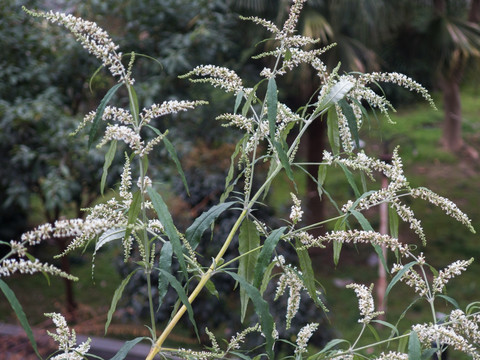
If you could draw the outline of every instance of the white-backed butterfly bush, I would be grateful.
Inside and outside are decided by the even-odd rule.
[[[55,313],[46,313],[45,316],[51,318],[56,327],[56,332],[54,333],[47,331],[50,336],[58,343],[58,349],[62,352],[51,358],[53,360],[83,360],[88,352],[90,348],[91,339],[90,338],[86,341],[78,345],[77,344],[76,334],[75,330],[69,328],[65,319],[61,314]]]
[[[295,350],[295,354],[301,354],[307,352],[307,346],[310,339],[313,334],[318,328],[319,324],[317,323],[310,323],[301,328],[297,335],[296,344],[297,346]]]

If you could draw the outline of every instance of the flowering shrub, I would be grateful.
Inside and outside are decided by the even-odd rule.
[[[374,92],[369,85],[390,81],[418,93],[434,106],[431,97],[423,87],[411,79],[398,73],[338,74],[338,67],[329,73],[320,56],[332,46],[316,49],[317,40],[298,35],[295,29],[305,0],[294,0],[283,27],[256,17],[245,18],[271,31],[276,48],[257,57],[274,57],[274,65],[261,71],[262,81],[249,88],[233,70],[211,65],[199,66],[182,76],[194,82],[208,83],[233,95],[236,100],[233,112],[217,117],[227,125],[237,128],[245,134],[237,144],[220,202],[198,217],[183,234],[177,229],[163,197],[155,188],[155,180],[148,177],[148,155],[156,146],[164,146],[173,158],[185,185],[185,177],[167,132],[161,132],[151,124],[155,118],[193,109],[206,103],[202,101],[165,101],[140,110],[132,71],[136,56],[132,52],[127,68],[122,61],[122,55],[107,33],[91,22],[62,13],[25,11],[31,15],[65,26],[91,54],[98,58],[118,82],[106,95],[97,110],[85,116],[77,131],[90,127],[90,145],[94,142],[97,130],[102,122],[106,123],[106,130],[98,146],[109,145],[101,181],[101,191],[119,140],[127,146],[118,195],[89,209],[84,219],[59,220],[53,224],[45,224],[23,235],[21,240],[8,243],[12,250],[0,261],[0,277],[6,277],[16,272],[29,273],[40,271],[74,279],[53,266],[40,263],[27,253],[26,245],[35,245],[51,237],[73,237],[63,255],[94,242],[95,253],[107,243],[118,241],[123,248],[125,260],[138,265],[125,277],[114,295],[105,326],[107,331],[118,301],[133,274],[142,270],[147,277],[151,337],[128,341],[115,358],[124,358],[132,346],[143,340],[149,340],[152,345],[148,360],[159,354],[166,358],[178,356],[189,359],[209,359],[235,357],[246,359],[275,358],[280,327],[289,328],[301,305],[301,295],[307,293],[318,306],[319,312],[328,310],[321,299],[308,250],[332,243],[338,248],[345,243],[369,243],[378,254],[383,265],[388,266],[381,248],[393,252],[395,260],[391,270],[392,278],[386,292],[401,281],[413,288],[418,295],[430,305],[432,316],[431,324],[415,324],[407,333],[400,334],[396,326],[376,319],[382,312],[376,311],[372,293],[373,286],[354,283],[347,285],[358,298],[360,333],[354,341],[334,339],[316,353],[309,349],[308,343],[319,324],[307,322],[300,330],[286,358],[304,359],[419,359],[441,354],[448,346],[480,360],[480,314],[475,303],[464,310],[454,309],[442,323],[438,321],[434,305],[439,297],[455,302],[443,293],[449,280],[465,271],[473,260],[459,260],[430,276],[426,271],[431,268],[424,256],[415,247],[401,241],[394,225],[389,235],[375,232],[365,216],[366,209],[388,203],[391,218],[407,222],[425,246],[426,237],[421,224],[404,199],[408,197],[423,199],[440,208],[474,232],[469,218],[452,202],[425,188],[412,188],[406,178],[398,151],[394,151],[391,164],[374,158],[359,149],[358,133],[366,116],[365,103],[387,116],[392,106],[385,97]],[[305,163],[298,163],[296,156],[302,137],[314,121],[327,121],[330,151],[325,151],[319,167],[319,176],[315,179],[320,193],[325,192],[324,183],[328,167],[340,166],[348,177],[356,170],[372,180],[377,172],[390,180],[386,188],[361,192],[352,184],[356,197],[337,207],[338,215],[304,227],[299,226],[304,212],[299,194],[291,194],[293,205],[285,226],[273,228],[257,219],[254,211],[260,200],[264,201],[274,179],[283,173],[295,184],[295,169],[304,170]],[[241,330],[228,341],[220,343],[211,331],[196,324],[192,304],[204,288],[215,294],[215,276],[226,273],[239,284],[240,315],[243,321],[249,306],[253,307],[259,323]],[[279,101],[277,79],[301,64],[309,64],[323,83],[319,90],[304,107],[295,111]],[[205,331],[211,342],[203,351],[164,348],[164,342],[186,312],[196,332]],[[209,264],[195,252],[201,238],[223,212],[236,213],[236,220],[225,239],[216,239],[220,249]],[[89,342],[77,346],[74,332],[70,331],[60,314],[47,314],[59,328],[54,336],[62,353],[54,358],[82,358],[89,349]],[[160,304],[170,286],[177,292],[180,306],[174,308],[169,322],[158,338],[153,303],[153,286],[158,289]],[[269,282],[276,283],[275,299],[289,293],[284,323],[274,323],[264,292]],[[394,329],[390,337],[364,347],[358,344],[365,330],[377,321]],[[30,336],[31,332],[13,293],[0,278],[0,285]],[[106,105],[120,87],[128,92],[129,108],[120,108]],[[263,346],[254,353],[242,346],[250,333],[261,334]],[[280,244],[291,248],[298,258],[299,269],[275,251]],[[253,187],[253,177],[265,163],[270,167],[259,188]],[[332,223],[333,231],[314,238],[307,230]],[[238,234],[238,256],[226,262],[224,256]],[[354,228],[348,219],[354,219],[360,228]],[[178,262],[178,272],[172,270],[172,262]],[[152,284],[153,272],[159,283]],[[191,292],[186,285],[197,284]],[[289,134],[293,135],[293,141],[286,142]]]

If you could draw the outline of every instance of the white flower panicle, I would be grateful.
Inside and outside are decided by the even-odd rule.
[[[123,169],[121,176],[121,181],[119,191],[120,197],[121,197],[126,208],[129,208],[133,199],[133,196],[130,190],[132,185],[131,170],[130,161],[129,157],[125,154],[125,161]]]
[[[454,262],[444,269],[439,271],[437,276],[434,277],[432,287],[432,291],[435,293],[441,293],[444,289],[449,280],[465,271],[468,266],[472,263],[474,259],[472,258],[469,260],[458,260]]]
[[[191,82],[203,82],[212,84],[215,87],[219,87],[223,89],[228,92],[232,92],[236,94],[243,90],[242,80],[234,71],[227,68],[211,65],[201,65],[194,68],[193,70],[186,74],[181,76],[180,78],[184,78],[189,77]],[[191,76],[205,76],[205,78],[200,78],[192,79]]]
[[[125,68],[121,61],[122,54],[117,52],[118,46],[112,41],[107,32],[100,28],[96,23],[79,18],[69,14],[51,11],[46,13],[31,11],[24,8],[27,13],[36,17],[42,17],[55,24],[60,24],[66,27],[77,39],[87,51],[99,59],[104,66],[108,68],[113,76],[119,76],[121,81],[127,84],[133,84],[134,80],[129,77]]]
[[[301,328],[297,336],[296,342],[297,346],[295,349],[295,354],[301,354],[307,352],[307,346],[308,342],[313,334],[317,329],[319,325],[318,323],[310,323]]]
[[[418,274],[419,273],[410,267],[402,276],[400,280],[410,287],[417,293],[422,297],[429,295],[429,289],[428,285],[422,277]],[[404,266],[400,264],[394,264],[391,270],[392,274],[403,270]]]
[[[371,320],[379,315],[383,314],[383,311],[377,312],[373,311],[375,310],[373,296],[372,297],[373,283],[368,289],[365,285],[353,283],[346,286],[348,288],[354,289],[358,299],[360,313],[363,317],[358,320],[359,323],[369,324]]]
[[[0,262],[0,277],[7,277],[12,275],[16,273],[25,274],[34,274],[40,272],[47,273],[55,276],[59,276],[70,280],[77,281],[78,278],[62,271],[53,265],[42,263],[37,259],[33,261],[28,259],[27,260],[22,258],[18,259],[14,258],[8,258]]]
[[[387,353],[383,353],[383,351],[378,358],[374,358],[377,360],[409,360],[408,354],[397,352],[391,351]]]
[[[89,338],[84,342],[77,346],[77,342],[75,330],[69,328],[65,319],[61,314],[55,313],[46,313],[44,315],[52,319],[56,327],[56,333],[46,332],[58,343],[58,347],[61,353],[52,358],[52,360],[83,360],[90,348],[91,339]]]
[[[114,124],[112,125],[108,125],[105,131],[103,138],[97,146],[97,148],[100,148],[107,143],[112,140],[120,140],[126,143],[136,154],[140,154],[144,147],[144,142],[139,134],[135,130],[130,127],[123,125]]]
[[[397,239],[385,234],[381,234],[373,231],[355,230],[343,230],[341,231],[333,231],[322,236],[315,238],[312,236],[306,236],[300,239],[303,245],[307,247],[324,246],[323,243],[327,242],[350,243],[358,244],[359,243],[368,243],[387,247],[392,251],[399,251],[401,255],[407,256],[408,250],[408,245],[402,243]]]
[[[458,221],[466,226],[473,233],[475,233],[475,229],[474,229],[468,216],[459,209],[458,206],[448,199],[437,194],[426,188],[420,187],[411,190],[411,196],[415,198],[420,198],[428,201],[434,205],[440,207],[445,213]]]
[[[288,286],[289,290],[289,294],[287,302],[286,325],[286,329],[290,329],[291,322],[294,317],[298,311],[300,303],[301,297],[301,291],[306,289],[305,285],[299,276],[301,273],[294,268],[289,265],[283,267],[283,273],[280,277],[277,283],[277,287],[275,296],[274,300],[277,300],[280,296],[284,294]]]
[[[426,347],[430,347],[430,344],[441,344],[444,346],[450,346],[454,349],[469,355],[472,359],[479,360],[480,358],[480,350],[478,340],[479,336],[478,332],[474,333],[472,338],[469,334],[473,328],[470,328],[469,332],[463,331],[463,326],[460,328],[461,325],[466,325],[470,327],[474,324],[463,315],[457,313],[453,315],[454,325],[440,324],[418,324],[413,326],[412,330],[416,332],[420,341]]]
[[[227,113],[216,117],[216,120],[222,121],[226,121],[227,123],[222,125],[226,127],[230,126],[234,126],[249,133],[253,133],[254,131],[254,122],[253,118],[248,118],[242,115],[238,114],[233,114]]]
[[[189,101],[181,100],[183,101],[172,100],[163,102],[162,104],[153,104],[149,109],[145,108],[140,115],[142,125],[150,123],[153,119],[170,114],[174,114],[182,111],[186,111],[190,109],[193,109],[197,106],[207,104],[207,102],[203,101]]]
[[[304,213],[301,207],[301,201],[292,193],[290,193],[292,200],[294,204],[291,208],[290,216],[289,217],[293,224],[296,224],[302,220],[303,213]]]
[[[358,81],[359,85],[369,84],[367,83],[383,82],[392,83],[401,86],[410,91],[414,91],[418,93],[435,109],[436,109],[434,102],[427,89],[426,89],[417,82],[412,79],[406,75],[394,72],[388,73],[373,72],[360,75]]]
[[[472,344],[476,344],[478,348],[480,345],[480,331],[479,327],[480,321],[480,316],[478,313],[474,315],[468,316],[460,309],[456,309],[451,312],[449,316],[449,322],[452,329],[456,332],[471,340]]]

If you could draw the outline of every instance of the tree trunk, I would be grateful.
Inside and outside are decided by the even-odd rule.
[[[443,95],[444,105],[444,118],[442,142],[444,148],[452,152],[457,152],[461,150],[464,144],[462,137],[462,115],[461,106],[460,87],[459,85],[460,81],[459,76],[449,76],[451,77],[441,79],[441,87]]]

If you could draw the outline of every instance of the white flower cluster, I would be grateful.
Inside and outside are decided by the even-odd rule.
[[[113,76],[119,76],[122,82],[129,84],[133,84],[134,80],[129,77],[126,70],[121,61],[122,54],[117,52],[118,46],[112,41],[107,32],[100,28],[96,23],[79,18],[69,14],[65,14],[51,11],[46,13],[27,10],[23,9],[32,16],[42,17],[55,24],[57,23],[66,27],[77,39],[87,51],[99,59],[104,66],[108,68]]]
[[[62,271],[53,265],[42,263],[37,259],[33,261],[23,259],[7,258],[0,263],[0,277],[5,277],[10,276],[17,272],[23,274],[34,274],[40,272],[47,273],[56,276],[60,276],[70,280],[77,281],[78,278]]]
[[[449,280],[465,271],[468,266],[472,263],[474,259],[472,258],[469,260],[458,260],[454,262],[448,266],[444,269],[439,271],[438,275],[434,276],[432,287],[433,293],[441,293],[444,289]]]
[[[307,349],[306,349],[308,342],[313,334],[317,329],[319,325],[318,323],[310,323],[301,328],[299,332],[298,333],[296,341],[297,346],[295,349],[295,353],[296,355],[301,354],[307,352]]]
[[[392,351],[391,352],[385,353],[381,353],[380,356],[375,360],[409,360],[408,354],[401,353]]]
[[[144,108],[140,116],[142,125],[150,123],[152,119],[170,114],[174,114],[180,111],[186,111],[190,109],[194,109],[196,106],[201,105],[208,104],[204,101],[189,101],[181,100],[183,101],[172,100],[163,102],[162,104],[154,104],[149,108]]]
[[[402,243],[398,240],[388,235],[372,231],[356,230],[344,230],[340,231],[333,231],[322,236],[315,238],[312,236],[305,236],[299,239],[306,247],[322,246],[324,242],[352,243],[356,244],[361,243],[368,243],[387,247],[392,251],[399,251],[401,255],[406,256],[408,251],[408,245]]]
[[[222,125],[226,127],[231,126],[235,126],[240,129],[244,130],[249,133],[253,133],[254,131],[254,122],[253,118],[248,118],[242,115],[238,114],[233,114],[227,113],[216,117],[216,120],[225,121],[227,121],[227,123]]]
[[[119,193],[125,207],[128,208],[130,207],[133,197],[133,196],[130,190],[132,185],[131,170],[130,161],[129,157],[125,154],[125,161],[123,169],[121,176],[121,180],[120,184]]]
[[[51,318],[56,327],[56,333],[46,332],[58,343],[58,347],[61,352],[63,352],[50,359],[55,360],[83,360],[90,348],[91,338],[77,346],[76,334],[74,329],[69,329],[65,319],[61,314],[55,313],[46,313],[45,316]]]
[[[383,314],[383,311],[375,312],[374,302],[372,294],[373,284],[368,289],[365,285],[353,283],[346,286],[348,288],[354,289],[355,292],[358,299],[360,313],[363,317],[358,320],[359,323],[368,324],[370,323],[372,319],[379,315]]]
[[[417,271],[416,271],[411,268],[409,268],[403,275],[400,280],[406,284],[414,289],[416,293],[417,293],[422,297],[426,296],[429,292],[429,288],[427,284],[423,278],[419,275]],[[400,264],[394,264],[391,271],[393,274],[402,270],[403,270],[404,266]]]
[[[445,346],[450,346],[454,349],[462,352],[468,355],[473,359],[480,360],[480,333],[478,325],[480,322],[480,316],[476,315],[472,316],[471,319],[460,310],[454,310],[449,316],[449,321],[443,324],[418,324],[413,326],[412,330],[416,332],[420,340],[426,347],[430,347],[431,343],[441,344]]]
[[[181,78],[196,76],[205,76],[205,78],[198,78],[194,79],[190,78],[190,81],[195,82],[204,82],[212,84],[215,87],[220,87],[228,92],[232,92],[236,94],[243,90],[242,80],[234,71],[227,68],[211,65],[201,65],[194,68],[193,70],[186,74],[181,76]]]
[[[440,207],[445,213],[458,221],[466,226],[471,232],[475,233],[475,229],[474,229],[468,216],[459,209],[458,206],[448,199],[437,194],[426,188],[421,187],[412,189],[410,193],[412,197],[416,198],[420,198],[428,201],[434,205]]]
[[[294,204],[291,208],[290,216],[289,216],[293,224],[296,224],[302,220],[303,213],[304,213],[301,207],[301,201],[294,195],[296,194],[290,193],[291,197]]]
[[[289,289],[289,294],[287,302],[286,323],[286,329],[290,329],[291,322],[294,317],[298,311],[300,303],[301,297],[301,291],[306,289],[304,284],[300,277],[301,273],[295,268],[289,265],[283,267],[283,273],[280,277],[277,283],[277,287],[275,296],[274,300],[277,300],[280,296],[284,294],[288,286]]]

